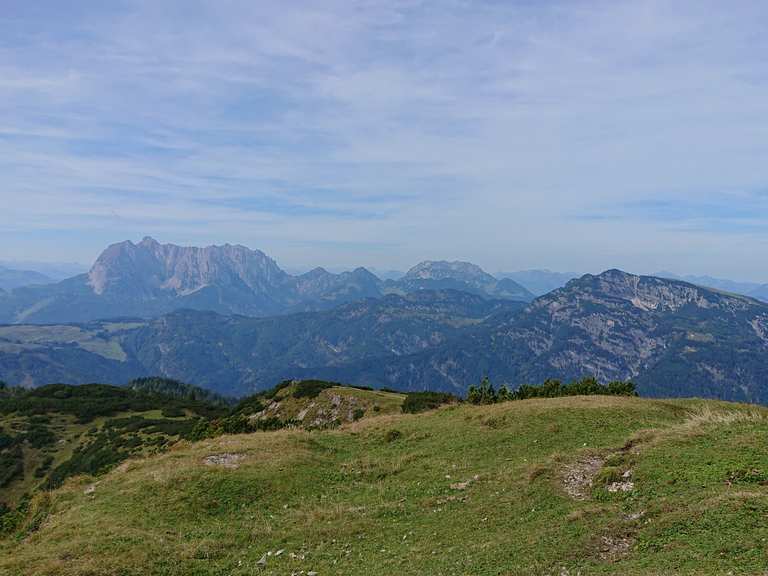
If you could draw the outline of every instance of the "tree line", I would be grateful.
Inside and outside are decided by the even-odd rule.
[[[533,398],[550,398],[567,396],[588,395],[638,396],[635,384],[631,382],[615,381],[604,384],[599,383],[595,377],[587,377],[565,384],[555,379],[548,379],[541,385],[524,384],[512,391],[505,384],[495,389],[488,377],[484,377],[479,385],[473,385],[469,387],[466,400],[471,404],[492,404],[500,402]]]

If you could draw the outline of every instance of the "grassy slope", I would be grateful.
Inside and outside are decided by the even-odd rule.
[[[120,412],[110,417],[100,416],[88,422],[79,422],[74,416],[67,414],[57,414],[49,415],[50,421],[45,425],[55,436],[55,441],[50,445],[39,448],[34,448],[25,443],[22,448],[24,456],[24,474],[16,478],[7,486],[0,488],[0,501],[13,505],[17,504],[23,495],[31,493],[44,483],[47,474],[38,477],[34,474],[46,456],[54,458],[48,469],[52,470],[72,457],[76,449],[93,441],[94,436],[88,433],[93,430],[103,430],[105,424],[124,418],[137,417],[173,422],[185,420],[186,418],[164,418],[160,410]],[[131,434],[150,443],[131,449],[136,454],[148,454],[157,452],[159,448],[155,442],[165,438],[169,442],[176,441],[178,436],[160,433],[149,435],[142,431]],[[14,434],[25,429],[29,421],[29,417],[15,414],[7,415],[0,415],[0,430]],[[123,434],[126,438],[130,434]]]
[[[303,427],[329,427],[335,423],[347,423],[353,421],[356,417],[355,411],[359,410],[360,417],[369,417],[377,415],[399,414],[406,395],[376,390],[364,390],[343,386],[334,386],[321,391],[316,397],[292,397],[297,386],[293,385],[279,391],[273,400],[267,403],[264,416],[275,416],[285,420],[299,420]]]
[[[767,564],[768,466],[768,409],[701,401],[656,401],[630,398],[578,397],[508,403],[489,407],[454,406],[426,414],[366,419],[340,430],[318,432],[288,431],[224,437],[195,444],[180,444],[166,454],[126,463],[100,480],[92,494],[85,493],[92,479],[72,479],[61,489],[36,500],[37,513],[25,532],[0,544],[0,574],[101,575],[203,575],[288,574],[314,570],[320,574],[394,574],[560,574],[564,566],[572,574],[762,574]],[[633,470],[634,491],[612,494],[598,486],[578,500],[563,491],[564,471],[589,455],[609,455],[614,471]],[[236,469],[205,465],[205,456],[227,453],[243,455]],[[286,550],[262,567],[256,564],[267,551]],[[450,485],[476,477],[463,491]],[[398,439],[386,441],[390,430],[402,433]]]

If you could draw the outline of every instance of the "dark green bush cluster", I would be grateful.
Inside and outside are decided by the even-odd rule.
[[[420,392],[408,392],[402,406],[403,413],[418,413],[434,409],[445,404],[456,403],[461,402],[459,398],[449,393],[424,391]]]
[[[144,418],[138,415],[128,417],[111,419],[104,424],[103,428],[89,431],[90,440],[76,449],[71,457],[50,472],[46,484],[50,488],[57,487],[68,477],[80,474],[98,475],[105,472],[126,459],[147,450],[162,450],[178,439],[191,439],[198,419],[185,419],[181,420]],[[47,465],[46,469],[51,466],[52,460]]]
[[[261,395],[257,394],[243,398],[238,403],[232,410],[232,414],[242,414],[247,415],[259,413],[264,409],[263,398]]]
[[[189,384],[172,379],[160,377],[147,377],[135,379],[129,382],[126,387],[138,392],[200,402],[227,406],[229,403],[225,398],[211,391]]]
[[[514,399],[521,399],[543,397],[553,397],[583,395],[637,396],[635,384],[628,382],[615,381],[604,385],[599,383],[595,378],[587,377],[568,384],[563,384],[557,380],[548,380],[540,386],[523,385],[513,393]]]
[[[0,501],[0,534],[7,534],[12,532],[18,528],[27,517],[29,509],[29,496],[24,496],[15,508],[11,508],[6,504]]]
[[[22,449],[20,444],[14,444],[13,447],[7,449],[0,453],[0,488],[5,487],[23,473],[24,459]]]
[[[404,435],[401,431],[397,429],[391,429],[386,432],[384,438],[387,443],[395,442],[400,439]]]
[[[37,478],[43,478],[49,471],[54,460],[53,456],[49,455],[48,454],[34,472],[34,476]]]
[[[272,431],[296,426],[297,422],[290,420],[283,420],[277,417],[271,417],[263,419],[252,419],[243,414],[235,414],[230,416],[210,421],[202,419],[198,421],[189,435],[189,439],[195,441],[220,436],[226,434],[236,434],[251,433],[265,431]]]
[[[206,401],[139,391],[129,388],[98,384],[73,385],[55,384],[29,390],[9,388],[0,398],[0,413],[7,414],[14,413],[30,416],[60,413],[73,415],[82,423],[89,422],[100,416],[111,416],[120,412],[138,412],[156,409],[161,403],[164,409],[174,409],[178,412],[187,409],[201,416],[214,417],[225,414],[229,410],[221,404],[214,404]]]
[[[467,401],[474,404],[492,404],[501,401],[505,401],[509,399],[510,393],[505,384],[497,392],[489,380],[486,376],[482,380],[479,386],[470,386],[468,390]]]
[[[516,391],[510,391],[504,384],[497,392],[493,387],[488,378],[484,378],[479,386],[470,386],[466,400],[474,404],[489,404],[511,400],[520,400],[532,398],[549,398],[566,396],[591,395],[637,396],[635,384],[628,382],[615,381],[604,385],[599,383],[595,378],[588,377],[564,385],[558,380],[548,379],[540,386],[523,384]]]
[[[340,385],[339,383],[316,380],[304,380],[296,383],[296,387],[292,394],[293,398],[316,398],[323,390]]]

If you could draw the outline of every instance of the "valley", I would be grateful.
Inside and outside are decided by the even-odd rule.
[[[77,324],[21,324],[0,326],[0,375],[11,384],[31,387],[54,383],[102,382],[120,385],[133,378],[156,375],[181,380],[229,396],[242,396],[266,390],[282,380],[316,378],[398,390],[432,390],[464,395],[469,386],[488,376],[494,383],[512,388],[552,378],[571,380],[593,375],[601,381],[633,380],[643,396],[694,397],[768,403],[768,368],[764,360],[768,351],[768,304],[746,297],[704,288],[689,283],[610,270],[598,275],[586,275],[528,303],[451,289],[414,288],[410,292],[354,301],[326,310],[285,314],[262,318],[220,314],[212,311],[180,310],[153,318],[126,318]],[[415,279],[425,274],[423,267],[412,274]]]

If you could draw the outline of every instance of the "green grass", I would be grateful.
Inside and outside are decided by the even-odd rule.
[[[450,406],[429,413],[368,418],[337,430],[313,431],[290,430],[223,437],[192,444],[183,441],[162,455],[128,461],[101,478],[72,478],[62,488],[34,499],[27,524],[0,544],[0,575],[284,575],[315,570],[320,575],[394,574],[415,575],[648,574],[763,574],[768,564],[768,450],[768,410],[751,406],[699,401],[663,401],[609,397],[573,397],[512,402],[490,406]],[[597,482],[578,499],[566,493],[563,477],[589,459],[599,459],[609,470],[594,470],[606,482]],[[606,487],[630,469],[634,490],[612,493]],[[205,464],[211,455],[237,455],[231,467]],[[283,551],[259,564],[265,553]]]
[[[301,426],[311,428],[328,428],[363,417],[400,414],[405,395],[398,393],[360,389],[344,386],[330,386],[318,391],[316,395],[307,396],[303,395],[296,396],[296,385],[293,384],[279,390],[271,400],[263,400],[266,407],[272,405],[264,414],[274,416],[286,421],[298,421]]]
[[[43,427],[52,435],[52,443],[39,447],[32,446],[27,440],[21,443],[23,458],[23,473],[18,475],[8,484],[0,489],[0,502],[13,506],[20,502],[25,495],[31,494],[46,482],[52,472],[75,457],[77,450],[93,442],[110,426],[127,418],[137,418],[162,424],[173,425],[186,422],[186,428],[192,428],[194,418],[164,418],[160,409],[141,412],[119,412],[109,417],[102,416],[86,423],[80,422],[75,416],[66,414],[52,414],[45,417],[49,420]],[[146,454],[159,451],[159,442],[170,443],[178,439],[179,435],[175,430],[164,431],[156,426],[140,432],[115,428],[115,434],[105,446],[114,462],[118,463],[130,455]],[[23,435],[30,424],[30,417],[16,414],[0,415],[0,429],[12,436]],[[132,433],[137,439],[136,446],[120,446]],[[37,475],[36,471],[50,458],[49,463],[44,474]]]

